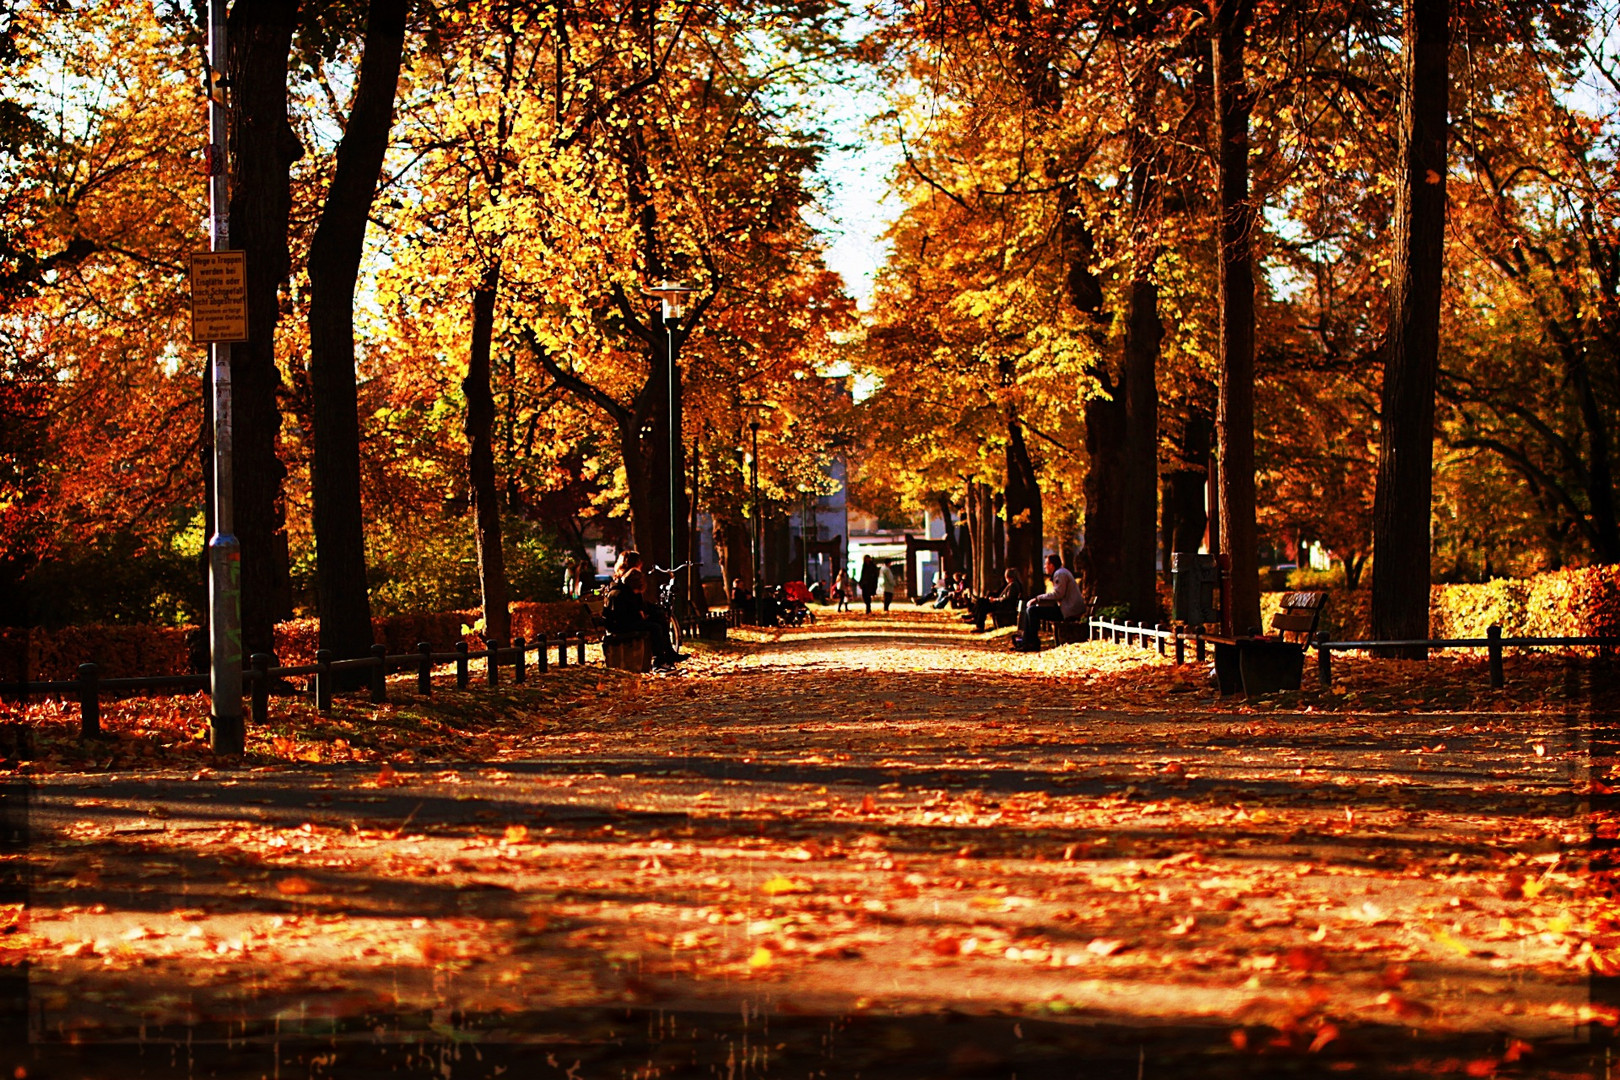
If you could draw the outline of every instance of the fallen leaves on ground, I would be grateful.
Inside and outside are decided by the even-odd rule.
[[[1033,656],[1007,653],[945,620],[851,617],[713,649],[678,677],[629,677],[576,666],[524,688],[483,689],[375,709],[348,700],[328,719],[285,699],[241,766],[216,764],[201,751],[194,701],[108,703],[109,745],[73,743],[73,711],[38,702],[17,713],[41,724],[34,908],[8,937],[43,988],[98,985],[102,1009],[143,1014],[182,986],[209,1000],[236,1000],[246,971],[267,1004],[294,998],[487,1008],[608,1001],[716,1002],[736,995],[735,979],[789,986],[802,1008],[991,1008],[1028,1016],[1243,1017],[1231,1041],[1240,1051],[1334,1055],[1358,1024],[1508,1030],[1527,1047],[1553,1027],[1610,1019],[1582,996],[1588,973],[1612,971],[1620,924],[1613,891],[1579,854],[1608,821],[1577,816],[1580,743],[1569,719],[1592,702],[1568,689],[1581,680],[1518,666],[1519,697],[1500,700],[1468,688],[1471,660],[1412,671],[1382,660],[1345,660],[1334,689],[1254,702],[1216,700],[1204,670],[1115,645],[1069,646]],[[1564,693],[1538,700],[1527,687],[1556,683]]]

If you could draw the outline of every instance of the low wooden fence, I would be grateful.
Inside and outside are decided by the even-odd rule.
[[[571,651],[579,665],[586,662],[587,631],[566,632],[553,639],[543,634],[532,644],[519,636],[510,646],[471,650],[465,642],[458,642],[453,651],[434,651],[428,642],[420,642],[416,653],[388,654],[384,645],[373,645],[370,656],[335,660],[329,650],[320,650],[313,665],[275,665],[270,654],[254,653],[244,671],[244,688],[248,691],[252,723],[261,726],[267,725],[270,690],[277,679],[311,676],[311,689],[318,711],[328,715],[342,672],[368,671],[370,702],[380,705],[388,701],[387,675],[392,671],[416,670],[415,694],[428,698],[432,693],[435,666],[454,662],[457,689],[470,686],[472,661],[483,661],[484,686],[500,686],[502,665],[511,666],[514,683],[526,683],[531,653],[535,654],[534,665],[541,674],[548,670],[550,650],[555,649],[557,667],[567,667]],[[188,693],[208,690],[211,681],[208,675],[101,678],[96,663],[80,664],[76,679],[0,684],[3,694],[21,702],[32,696],[76,697],[80,707],[82,737],[100,737],[100,700],[103,695],[160,692]]]
[[[1332,685],[1332,656],[1334,652],[1368,652],[1380,649],[1422,647],[1433,650],[1458,649],[1485,649],[1491,688],[1505,688],[1504,650],[1511,648],[1540,648],[1551,649],[1596,648],[1601,658],[1608,658],[1611,650],[1620,649],[1620,636],[1564,636],[1504,637],[1500,626],[1492,625],[1483,638],[1415,639],[1384,641],[1330,641],[1324,633],[1308,644],[1301,643],[1302,650],[1314,647],[1317,651],[1318,682],[1323,689]],[[1185,649],[1188,642],[1194,643],[1196,663],[1206,659],[1206,643],[1202,632],[1159,624],[1149,628],[1145,623],[1092,619],[1087,624],[1090,639],[1157,649],[1161,656],[1173,649],[1174,663],[1186,662]]]

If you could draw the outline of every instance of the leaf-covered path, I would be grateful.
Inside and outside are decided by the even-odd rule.
[[[37,773],[32,793],[31,903],[8,940],[13,959],[28,959],[29,1075],[110,1067],[166,1076],[182,1044],[200,1075],[259,1075],[274,1058],[282,1076],[385,1073],[451,1066],[453,1076],[489,1075],[521,1058],[528,1076],[1071,1076],[1076,1055],[1128,1076],[1314,1071],[1585,1075],[1595,1068],[1587,1034],[1615,1021],[1589,980],[1612,969],[1613,900],[1587,878],[1586,735],[1607,669],[1524,661],[1507,696],[1480,691],[1477,667],[1350,664],[1339,689],[1250,705],[1213,699],[1203,669],[1100,643],[1019,656],[948,617],[910,612],[842,617],[700,653],[679,676],[634,678],[576,666],[534,690],[464,698],[458,717],[485,741],[365,755],[367,712],[354,705],[344,752],[295,705],[278,703],[283,756],[234,769],[135,767]]]

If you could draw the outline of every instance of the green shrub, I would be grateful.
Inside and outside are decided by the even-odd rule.
[[[1296,568],[1288,573],[1286,580],[1287,589],[1293,591],[1336,591],[1345,589],[1345,574],[1343,564],[1335,562],[1330,569],[1323,571],[1313,570],[1307,567]]]
[[[22,611],[8,613],[8,620],[23,625],[54,627],[97,624],[144,624],[178,626],[198,620],[206,603],[205,571],[200,559],[170,544],[152,543],[129,533],[107,535],[89,544],[63,548],[52,558],[37,565],[22,579]]]

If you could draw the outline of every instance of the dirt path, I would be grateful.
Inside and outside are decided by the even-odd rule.
[[[1453,1071],[1470,1075],[1601,1075],[1588,1036],[1614,1017],[1588,981],[1609,959],[1592,933],[1614,910],[1585,878],[1585,689],[1542,707],[1434,711],[1348,708],[1342,696],[1253,706],[1212,701],[1199,671],[1112,646],[1079,646],[1023,657],[941,615],[844,616],[700,654],[680,676],[633,678],[575,669],[572,700],[519,702],[519,734],[484,761],[46,774],[32,787],[29,905],[8,941],[27,966],[26,1047],[8,1048],[31,1075],[255,1075],[492,1074],[513,1064],[536,1076],[1071,1076],[1081,1054],[1104,1076]]]

